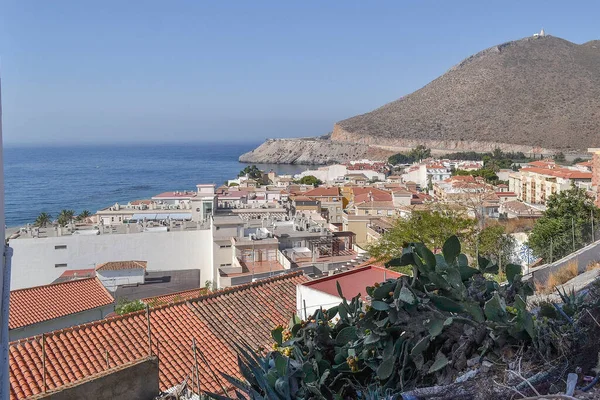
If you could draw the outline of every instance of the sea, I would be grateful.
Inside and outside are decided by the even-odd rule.
[[[124,204],[135,199],[147,199],[159,193],[178,190],[196,190],[196,184],[205,183],[223,184],[229,179],[234,179],[247,164],[237,161],[240,155],[257,147],[260,143],[224,143],[149,145],[111,145],[46,147],[4,146],[5,208],[6,226],[11,227],[22,226],[33,222],[42,211],[56,217],[62,209],[71,209],[77,212],[88,210],[94,213],[98,210],[117,203]],[[279,174],[294,174],[307,170],[308,166],[264,164],[256,164],[259,168],[266,171],[273,169]]]

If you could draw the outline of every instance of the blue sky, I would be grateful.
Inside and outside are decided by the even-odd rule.
[[[418,89],[466,57],[492,45],[528,36],[544,27],[548,33],[578,43],[600,38],[599,2],[531,1],[316,1],[214,1],[54,0],[50,1],[0,0],[0,48],[3,100],[4,138],[6,143],[46,144],[129,143],[143,140],[153,142],[189,142],[237,140],[260,141],[268,137],[316,136],[329,132],[336,121],[371,110]]]

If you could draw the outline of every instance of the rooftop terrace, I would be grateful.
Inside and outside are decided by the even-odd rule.
[[[145,225],[141,223],[136,223],[116,225],[80,225],[69,227],[51,226],[44,228],[30,227],[22,227],[9,236],[10,240],[18,239],[60,237],[78,235],[85,236],[91,236],[107,234],[123,234],[140,233],[188,231],[210,229],[210,223],[200,223],[189,221],[174,221],[172,226],[163,225],[157,222],[150,222]]]

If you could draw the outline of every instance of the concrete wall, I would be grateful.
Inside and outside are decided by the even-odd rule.
[[[74,314],[46,321],[9,331],[9,340],[12,341],[19,339],[57,330],[98,320],[105,318],[109,314],[114,311],[114,303],[106,306],[97,308]]]
[[[48,284],[57,279],[66,269],[87,269],[104,262],[124,260],[144,260],[148,262],[148,271],[199,269],[201,273],[201,282],[212,277],[212,263],[213,243],[211,229],[183,231],[131,233],[127,234],[79,235],[44,238],[27,238],[11,240],[10,244],[14,251],[12,267],[11,290],[34,286]],[[66,249],[55,249],[55,245],[67,245]],[[67,267],[55,267],[56,264],[67,264]]]
[[[100,270],[95,273],[104,286],[110,291],[115,291],[119,285],[143,284],[146,270],[142,268],[135,268],[137,269],[117,270]]]
[[[302,319],[312,316],[315,311],[321,307],[327,309],[340,304],[343,300],[339,297],[302,285],[297,285],[297,311]],[[304,302],[306,302],[306,315],[305,317]]]
[[[597,241],[555,262],[549,264],[545,264],[531,270],[530,273],[532,278],[535,283],[545,283],[551,273],[556,271],[567,265],[571,261],[576,260],[578,264],[579,274],[585,271],[589,263],[595,261],[600,261],[600,241]]]
[[[152,400],[159,394],[159,368],[157,359],[153,357],[120,366],[73,384],[42,394],[31,397],[29,399],[70,400],[88,399],[103,400]]]
[[[291,261],[279,250],[277,250],[277,260],[285,269],[289,269],[293,266],[291,266]]]

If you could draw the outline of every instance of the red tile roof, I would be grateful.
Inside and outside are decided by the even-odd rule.
[[[199,351],[205,354],[217,376],[222,372],[239,376],[235,354],[235,344],[247,343],[250,347],[267,346],[272,342],[270,331],[275,325],[287,323],[296,309],[296,285],[308,281],[301,273],[292,273],[222,290],[202,296],[192,301],[181,302],[151,309],[149,318],[153,353],[159,357],[160,389],[165,390],[182,382],[191,371],[194,361],[191,343],[195,337]],[[48,389],[59,387],[105,370],[107,351],[111,368],[149,355],[148,324],[145,310],[45,334],[46,376]],[[10,357],[10,394],[12,399],[21,399],[42,392],[43,377],[42,360],[42,336],[11,342],[9,351]],[[202,390],[221,392],[221,384],[229,388],[225,381],[218,382],[200,359],[199,373]]]
[[[130,202],[131,205],[149,205],[153,203],[153,201],[151,200],[135,200]]]
[[[313,198],[305,196],[299,195],[295,196],[293,196],[293,201],[298,202],[314,202],[318,201]]]
[[[89,269],[78,269],[66,270],[62,273],[60,277],[56,279],[53,283],[58,283],[73,280],[88,278],[95,277],[96,273],[94,268]]]
[[[370,200],[371,199],[375,201],[391,201],[392,197],[391,192],[372,187],[357,187],[352,189],[354,196],[354,202],[356,203]]]
[[[9,329],[14,329],[100,307],[113,303],[114,299],[96,277],[16,290],[10,292],[9,323]]]
[[[556,165],[555,161],[551,159],[546,159],[542,160],[534,161],[528,163],[527,165],[532,166],[544,168],[548,168]]]
[[[152,306],[165,305],[174,302],[178,302],[184,300],[189,300],[201,297],[202,296],[208,294],[208,290],[205,288],[196,288],[194,289],[186,290],[159,296],[151,297],[142,299],[143,302]]]
[[[360,294],[364,297],[366,294],[366,287],[386,280],[392,278],[399,278],[402,274],[388,269],[371,265],[365,267],[355,268],[349,271],[303,283],[304,286],[327,293],[331,295],[338,296],[337,287],[337,283],[339,283],[345,298],[350,299]]]
[[[103,263],[96,266],[96,271],[117,270],[140,269],[146,269],[147,265],[147,261],[112,261],[110,262]]]
[[[521,168],[521,172],[529,172],[536,173],[542,175],[550,176],[559,177],[567,179],[592,179],[592,172],[583,171],[557,167],[555,168],[526,167]]]
[[[356,204],[356,207],[360,209],[387,209],[385,210],[394,209],[395,207],[393,201],[389,200],[391,201],[366,201],[359,203]]]
[[[318,187],[303,193],[306,196],[312,197],[333,196],[339,196],[339,189],[336,187]]]

